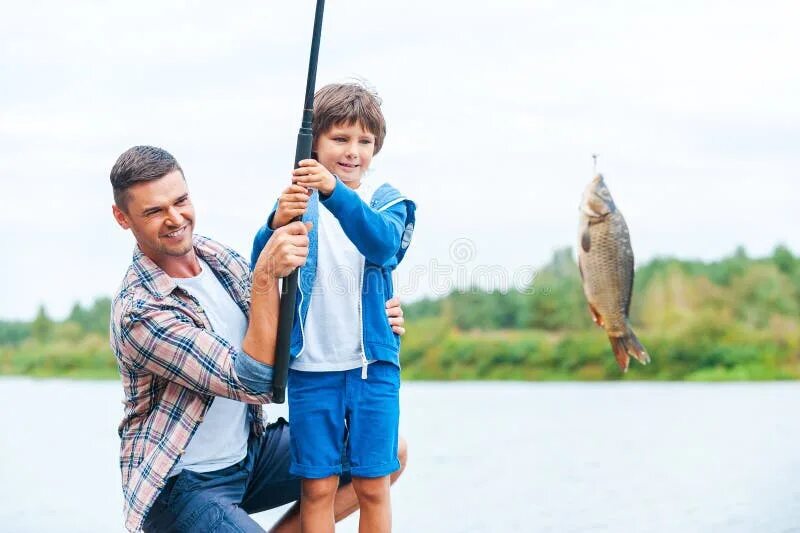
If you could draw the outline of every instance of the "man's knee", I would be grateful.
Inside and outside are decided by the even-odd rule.
[[[399,437],[398,446],[398,459],[400,463],[400,469],[397,474],[405,469],[407,460],[407,441],[403,437]]]
[[[401,436],[398,441],[398,449],[397,456],[400,464],[400,468],[390,475],[390,482],[393,483],[397,480],[402,473],[406,467],[407,461],[407,441]]]

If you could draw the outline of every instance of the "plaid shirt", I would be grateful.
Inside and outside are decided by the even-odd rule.
[[[271,368],[234,349],[230,343],[213,332],[208,318],[196,299],[178,287],[173,279],[141,252],[137,245],[132,261],[112,306],[111,321],[111,346],[115,353],[125,394],[125,413],[118,430],[121,439],[120,462],[127,530],[141,530],[144,518],[166,482],[167,475],[183,453],[216,395],[248,403],[251,432],[262,435],[264,423],[261,405],[270,402]],[[249,317],[251,273],[247,262],[234,251],[209,239],[195,236],[194,250],[211,268],[238,306]]]

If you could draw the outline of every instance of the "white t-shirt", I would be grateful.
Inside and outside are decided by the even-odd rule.
[[[221,397],[215,397],[181,458],[170,473],[170,477],[185,469],[198,472],[208,472],[228,467],[242,460],[246,456],[249,431],[247,420],[247,407],[245,403]],[[246,316],[223,286],[207,263],[198,258],[201,266],[201,274],[192,278],[173,278],[177,285],[198,300],[210,323],[214,332],[231,343],[236,350],[240,350],[248,325]]]
[[[362,366],[363,354],[360,308],[364,257],[346,235],[336,217],[320,202],[317,226],[318,240],[317,269],[307,316],[303,326],[304,348],[291,364],[291,369],[307,371],[335,371],[348,370]],[[355,191],[364,202],[368,205],[375,190],[372,185],[363,181]]]

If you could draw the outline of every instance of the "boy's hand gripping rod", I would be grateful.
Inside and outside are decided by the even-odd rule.
[[[283,279],[281,294],[274,366],[273,391],[272,403],[281,403],[285,402],[285,393],[290,355],[290,342],[294,316],[294,307],[298,283],[298,269],[295,269],[290,275]],[[317,0],[307,80],[304,106],[301,125],[297,139],[295,159],[295,168],[298,168],[299,161],[311,158],[313,140],[312,136],[313,102],[324,5],[324,0]],[[301,220],[300,216],[293,220]]]

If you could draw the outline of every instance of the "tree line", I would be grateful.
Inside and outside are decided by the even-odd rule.
[[[653,259],[636,270],[630,316],[635,330],[654,360],[646,368],[633,363],[625,379],[678,379],[721,380],[794,379],[800,377],[800,259],[784,246],[778,246],[769,257],[749,258],[742,247],[720,261],[708,262],[663,258]],[[408,326],[402,356],[406,376],[442,379],[621,379],[605,334],[592,323],[583,293],[578,269],[571,248],[558,250],[525,290],[506,292],[469,289],[452,292],[444,298],[419,301],[407,307]]]
[[[794,379],[800,376],[800,259],[784,246],[778,246],[769,257],[750,258],[742,247],[719,261],[707,262],[658,257],[637,268],[630,317],[638,336],[654,360],[645,368],[634,364],[625,379]],[[540,268],[530,285],[519,291],[491,291],[464,287],[438,299],[424,299],[404,306],[408,325],[401,354],[405,377],[420,379],[516,379],[520,380],[621,379],[605,334],[590,319],[572,249],[556,250],[549,262]],[[110,299],[99,298],[86,308],[77,302],[64,320],[53,320],[42,305],[32,321],[0,321],[0,373],[47,376],[116,377],[116,364],[108,343]]]

